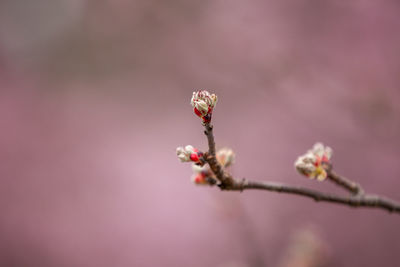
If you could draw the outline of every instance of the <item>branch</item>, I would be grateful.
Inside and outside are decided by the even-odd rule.
[[[217,96],[205,90],[201,90],[193,93],[191,103],[195,114],[200,117],[205,128],[204,132],[207,137],[208,143],[208,152],[203,153],[189,145],[185,147],[178,147],[177,152],[178,158],[183,162],[193,162],[193,166],[195,174],[192,178],[196,184],[218,185],[221,190],[236,191],[241,191],[249,189],[257,189],[299,195],[311,198],[317,201],[322,201],[340,204],[355,207],[367,207],[385,209],[391,212],[395,212],[400,213],[400,203],[382,196],[366,194],[360,185],[338,174],[333,171],[330,159],[332,155],[332,149],[320,143],[316,143],[313,148],[296,160],[295,165],[297,171],[311,179],[315,179],[322,181],[326,179],[343,188],[351,194],[344,196],[327,193],[307,188],[282,184],[271,182],[260,182],[243,179],[236,179],[224,169],[233,162],[233,151],[226,152],[219,151],[216,153],[215,143],[211,121],[213,110],[217,101]],[[203,168],[206,163],[209,167]]]
[[[322,192],[302,187],[288,185],[271,182],[264,182],[252,181],[244,179],[241,180],[235,179],[220,165],[216,159],[215,152],[215,144],[213,132],[213,126],[209,123],[204,123],[205,129],[205,135],[207,136],[209,149],[207,153],[204,154],[204,160],[209,164],[210,168],[219,182],[218,186],[223,190],[234,191],[241,191],[249,189],[257,189],[283,193],[299,195],[311,198],[317,201],[322,201],[340,204],[355,207],[365,207],[385,209],[391,212],[395,212],[400,214],[400,203],[384,197],[375,195],[365,194],[360,185],[341,176],[335,173],[330,167],[327,171],[327,178],[340,186],[348,190],[353,195],[346,197]]]
[[[205,130],[204,132],[207,137],[209,149],[203,156],[204,160],[208,163],[212,171],[222,186],[228,188],[235,188],[237,187],[236,182],[229,173],[226,172],[223,168],[218,162],[216,158],[216,153],[214,137],[213,132],[213,127],[210,123],[206,123],[204,124]]]
[[[282,184],[270,182],[243,181],[241,190],[248,189],[258,189],[284,193],[294,194],[312,198],[316,201],[322,201],[335,203],[342,204],[354,207],[369,207],[385,209],[391,212],[395,212],[400,213],[400,204],[392,200],[382,197],[374,195],[369,195],[355,196],[345,197],[326,193],[306,188]]]
[[[360,185],[352,181],[351,181],[344,177],[339,175],[332,170],[330,165],[328,172],[327,178],[332,181],[338,185],[343,187],[355,195],[362,195],[364,194],[364,190],[362,189]]]
[[[215,157],[215,153],[216,153],[214,137],[213,132],[213,127],[210,123],[206,123],[204,124],[205,130],[204,132],[207,137],[208,141],[209,150],[208,152],[210,155]]]

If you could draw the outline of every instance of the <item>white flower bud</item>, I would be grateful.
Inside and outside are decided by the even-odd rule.
[[[201,100],[198,101],[194,102],[193,103],[193,107],[197,109],[203,116],[207,115],[208,111],[209,111],[209,107],[207,103]]]
[[[183,162],[189,162],[190,160],[190,153],[189,153],[182,147],[178,147],[176,150],[177,155],[180,161]]]
[[[201,173],[205,171],[208,171],[209,169],[208,165],[200,166],[196,164],[192,164],[192,169],[194,173]]]
[[[321,143],[316,143],[311,150],[310,150],[305,154],[299,157],[298,158],[295,163],[295,167],[298,172],[312,179],[317,178],[317,180],[322,181],[327,177],[327,173],[324,167],[324,164],[329,164],[333,152],[330,147],[326,147]]]
[[[193,106],[195,114],[203,119],[204,122],[209,122],[211,119],[211,115],[214,107],[215,107],[217,100],[217,96],[214,94],[210,94],[208,91],[204,90],[200,90],[202,91],[193,92],[193,94],[191,100],[191,105]]]
[[[313,148],[307,152],[310,152],[314,154],[322,159],[325,156],[328,161],[331,157],[333,153],[332,149],[331,148],[327,146],[325,147],[322,143],[318,142],[315,144],[314,144]]]
[[[177,155],[181,162],[190,162],[188,161],[198,162],[200,161],[200,157],[204,154],[203,153],[198,151],[197,149],[190,145],[188,145],[183,148],[184,147],[178,147],[176,150]]]
[[[188,153],[189,153],[189,155],[192,153],[198,152],[194,149],[194,147],[190,145],[186,145],[184,150]]]
[[[316,158],[314,154],[308,152],[308,153],[299,157],[298,158],[295,163],[295,167],[298,172],[306,176],[308,176],[315,172],[316,167],[315,166]]]
[[[223,148],[218,151],[216,157],[218,161],[222,166],[227,167],[234,163],[235,158],[235,154],[232,149],[227,148]]]

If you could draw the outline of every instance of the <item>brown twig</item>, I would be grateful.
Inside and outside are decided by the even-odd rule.
[[[204,132],[206,136],[207,136],[209,149],[208,152],[210,155],[215,157],[216,152],[215,145],[214,137],[213,132],[213,127],[210,123],[206,123],[204,124],[205,130]]]
[[[339,175],[332,170],[331,167],[330,167],[327,172],[328,174],[327,178],[332,181],[338,185],[343,187],[349,191],[354,195],[362,195],[364,194],[364,190],[362,189],[360,185],[352,181],[351,181],[344,177]]]
[[[348,205],[354,207],[372,207],[385,209],[391,212],[396,212],[400,213],[400,204],[392,200],[383,197],[372,195],[367,194],[359,196],[355,196],[345,197],[313,190],[307,188],[292,186],[283,184],[268,182],[244,181],[242,189],[260,189],[277,192],[295,194],[304,196],[312,198],[316,201],[322,201],[335,203]]]
[[[223,167],[219,164],[216,158],[216,153],[214,137],[213,132],[213,127],[211,124],[207,123],[205,125],[204,123],[205,129],[205,135],[207,136],[209,149],[208,152],[205,153],[203,157],[205,160],[209,165],[212,171],[220,182],[219,186],[222,188],[226,187],[227,188],[233,188],[237,186],[235,182],[235,181],[230,174],[225,171],[224,171]]]
[[[213,132],[213,126],[207,122],[205,125],[205,135],[207,136],[209,149],[207,153],[204,154],[204,159],[209,165],[219,182],[218,186],[223,190],[236,191],[241,191],[249,189],[257,189],[299,195],[311,198],[317,201],[321,201],[347,205],[353,207],[367,207],[385,209],[391,212],[395,212],[400,214],[400,203],[387,198],[375,195],[365,194],[360,185],[339,175],[329,168],[328,169],[328,179],[343,187],[352,193],[352,195],[346,197],[322,192],[302,187],[294,186],[271,182],[266,182],[252,181],[244,179],[241,180],[235,179],[226,171],[223,168],[216,159],[215,152],[215,142]]]

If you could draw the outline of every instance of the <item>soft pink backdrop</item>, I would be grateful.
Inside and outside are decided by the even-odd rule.
[[[235,1],[148,1],[40,0],[27,4],[22,1],[8,0],[0,2],[0,266],[119,266],[278,266],[286,257],[293,235],[309,227],[321,241],[324,266],[397,266],[400,261],[400,216],[379,210],[357,209],[315,202],[304,198],[260,191],[236,192],[221,192],[214,188],[195,187],[190,181],[191,169],[189,164],[180,164],[175,155],[175,147],[190,144],[205,150],[206,142],[199,119],[192,114],[189,102],[193,89],[209,89],[220,97],[213,117],[217,146],[231,146],[238,155],[233,171],[237,177],[272,180],[342,193],[331,184],[305,180],[295,172],[292,162],[318,140],[335,148],[333,162],[336,170],[362,184],[366,191],[399,199],[400,135],[400,52],[400,6],[397,1]]]

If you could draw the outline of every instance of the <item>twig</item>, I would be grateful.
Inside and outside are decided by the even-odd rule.
[[[259,189],[277,192],[294,194],[308,197],[312,198],[316,201],[322,201],[335,203],[348,205],[354,207],[373,207],[378,208],[385,209],[391,212],[396,212],[400,213],[400,204],[392,200],[378,196],[372,195],[353,196],[347,197],[340,196],[326,193],[306,188],[282,184],[269,182],[245,181],[243,183],[242,189]]]
[[[364,194],[364,190],[362,189],[360,185],[352,181],[351,181],[344,177],[339,175],[332,170],[331,167],[328,170],[328,179],[334,182],[338,185],[343,187],[355,195],[362,195]]]
[[[294,186],[271,182],[264,182],[252,181],[244,179],[241,180],[235,179],[226,171],[223,168],[216,159],[215,152],[215,144],[213,132],[213,126],[209,123],[205,123],[205,135],[207,136],[209,148],[208,152],[204,154],[204,159],[209,165],[219,182],[218,186],[223,190],[234,191],[241,191],[249,189],[257,189],[299,195],[311,198],[317,201],[322,201],[346,205],[353,207],[367,207],[385,209],[391,212],[395,212],[400,214],[400,203],[387,198],[375,195],[365,194],[360,185],[345,178],[337,174],[329,168],[328,171],[328,178],[338,185],[343,187],[352,193],[352,195],[347,197],[322,192],[302,187]]]
[[[213,127],[210,123],[206,123],[204,124],[205,128],[205,135],[207,136],[209,149],[203,156],[204,160],[208,163],[212,171],[215,175],[218,180],[219,180],[221,189],[222,187],[233,188],[237,186],[236,184],[235,186],[235,181],[231,176],[230,174],[226,172],[216,159],[216,153],[214,137],[213,132]]]
[[[210,123],[206,123],[204,124],[205,130],[205,132],[204,132],[207,137],[208,141],[209,150],[208,152],[210,155],[215,157],[215,153],[216,153],[214,137],[213,132],[213,127]]]

